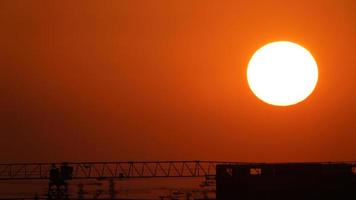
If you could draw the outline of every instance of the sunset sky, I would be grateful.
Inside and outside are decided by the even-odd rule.
[[[302,0],[298,1],[276,0],[263,1],[251,0],[211,1],[153,0],[83,1],[50,1],[2,0],[0,7],[0,162],[104,161],[123,160],[210,160],[274,162],[297,161],[329,161],[356,160],[356,0]],[[254,52],[266,43],[281,40],[293,41],[308,49],[317,61],[319,69],[319,79],[315,90],[305,101],[290,107],[276,107],[262,102],[249,89],[246,76],[247,65]]]

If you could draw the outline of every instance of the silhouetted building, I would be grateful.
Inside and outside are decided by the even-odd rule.
[[[341,200],[356,199],[356,164],[348,163],[287,163],[281,164],[251,164],[217,165],[216,173],[217,195],[217,200],[320,200],[328,199]]]

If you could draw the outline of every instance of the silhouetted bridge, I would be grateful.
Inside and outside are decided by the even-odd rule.
[[[68,183],[70,180],[87,179],[95,179],[100,180],[107,179],[112,181],[112,198],[114,194],[113,180],[120,179],[174,178],[195,177],[201,177],[207,180],[216,180],[217,200],[224,200],[247,199],[252,200],[267,199],[280,200],[291,199],[296,200],[305,199],[309,200],[322,199],[347,199],[346,197],[356,198],[356,162],[330,162],[288,163],[254,163],[232,162],[206,161],[143,161],[139,162],[73,162],[51,163],[30,163],[0,164],[0,181],[13,180],[48,180],[48,188],[47,199],[68,199]]]
[[[161,178],[196,177],[202,177],[215,176],[216,170],[216,166],[220,164],[240,164],[235,162],[203,161],[141,161],[137,162],[73,162],[51,163],[26,163],[4,164],[0,164],[0,180],[41,180],[39,179],[47,180],[54,177],[50,176],[62,176],[62,178],[66,180],[75,179],[116,179],[139,178]]]

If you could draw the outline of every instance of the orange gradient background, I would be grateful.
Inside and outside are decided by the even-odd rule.
[[[356,1],[351,0],[251,1],[67,1],[25,1],[9,0],[0,2],[0,149],[0,162],[60,161],[153,160],[179,160],[184,159],[281,162],[286,161],[327,161],[356,160],[356,11]],[[317,87],[309,98],[299,104],[289,107],[276,107],[265,104],[256,98],[249,89],[246,77],[246,67],[251,56],[261,45],[278,40],[286,40],[296,42],[310,51],[318,63],[319,77]]]

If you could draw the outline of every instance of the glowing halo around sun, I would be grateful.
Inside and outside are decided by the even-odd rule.
[[[267,44],[256,51],[249,62],[247,70],[247,77],[249,86],[254,94],[263,101],[269,104],[279,106],[287,106],[299,103],[304,100],[313,92],[318,80],[318,69],[317,64],[310,52],[298,44],[286,41],[280,41]]]

